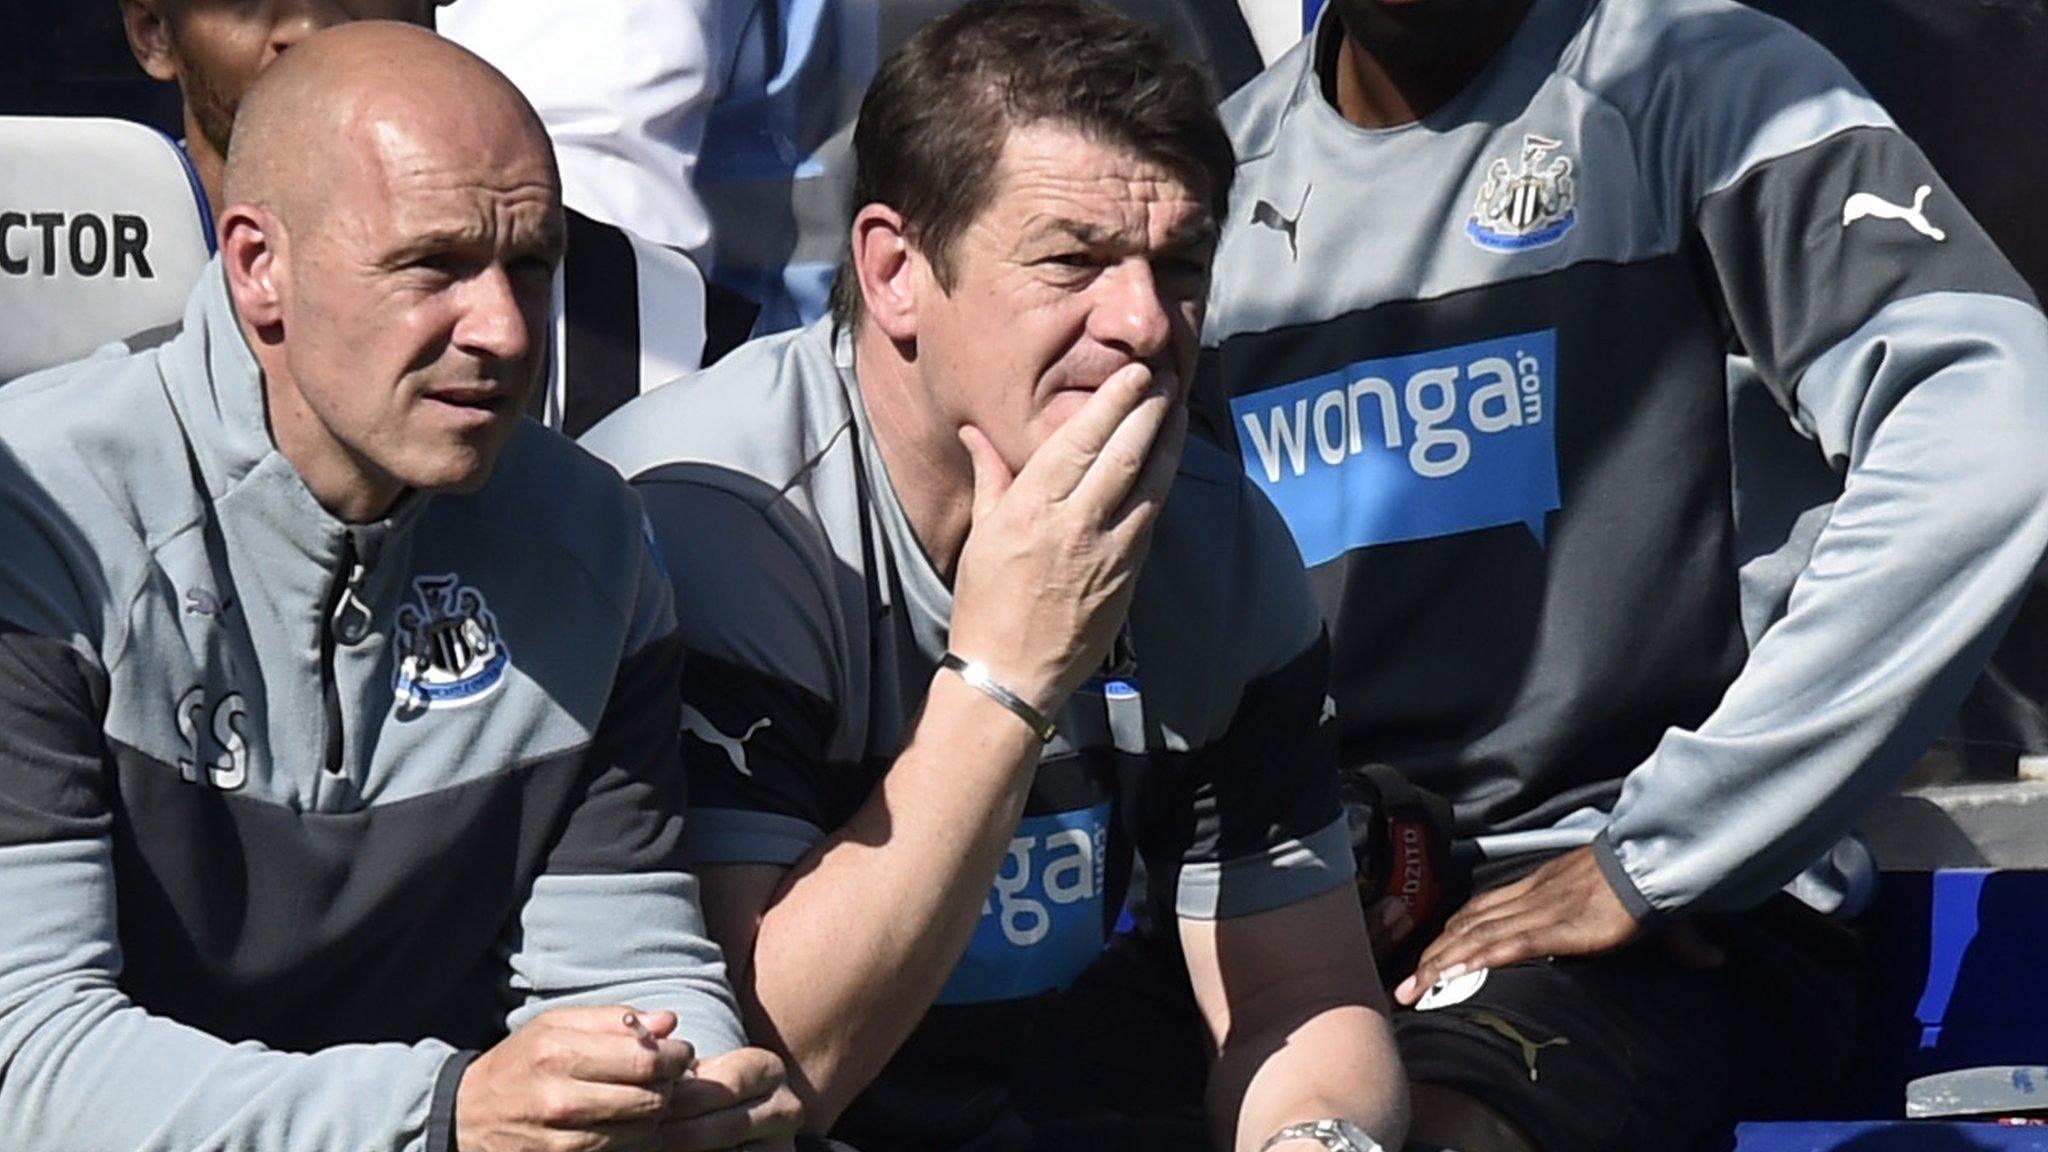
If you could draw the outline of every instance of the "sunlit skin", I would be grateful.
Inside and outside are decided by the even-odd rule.
[[[430,94],[398,81],[433,37],[389,24],[362,24],[330,35],[393,39],[377,65],[355,60],[346,74],[316,66],[294,69],[290,84],[244,121],[229,168],[221,244],[245,332],[263,370],[273,436],[318,499],[338,516],[354,522],[382,516],[406,488],[466,491],[485,482],[537,382],[553,272],[563,247],[563,226],[552,156],[538,124],[497,74],[467,59]],[[311,154],[292,143],[299,136],[342,141]],[[307,121],[324,117],[336,126],[329,132],[306,132]]]
[[[887,377],[866,388],[891,474],[921,540],[942,571],[949,571],[968,527],[974,476],[960,429],[982,436],[1015,473],[1112,373],[1135,362],[1148,368],[1165,402],[1180,404],[1194,370],[1216,228],[1204,190],[1159,163],[1060,126],[1041,124],[1012,129],[996,169],[991,200],[948,251],[951,287],[912,243],[903,288],[915,331],[889,331],[894,319],[878,315],[862,329],[862,378]],[[866,220],[888,209],[871,205],[861,216]]]
[[[220,176],[230,145],[235,112],[254,80],[283,53],[319,30],[358,20],[381,19],[431,26],[436,0],[120,0],[129,47],[144,71],[157,80],[177,83],[182,91],[185,147],[216,215],[221,211]]]

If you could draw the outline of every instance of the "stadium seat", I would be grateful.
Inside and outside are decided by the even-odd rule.
[[[1995,1112],[2035,1115],[2048,1110],[2048,1080],[2036,1080],[2033,1073],[2048,1062],[2048,985],[2041,981],[2040,910],[2048,905],[2048,871],[2031,868],[1944,868],[1884,873],[1870,923],[1875,972],[1870,1019],[1853,1078],[1852,1115],[1860,1118],[1745,1123],[1701,1152],[1935,1152],[1983,1150],[2048,1150],[2048,1126],[2009,1126],[1967,1114],[1912,1120],[1914,1099],[1929,1093],[1926,1077],[1968,1069],[2010,1074],[2011,1090],[1988,1093],[2005,1101]],[[1933,827],[1923,814],[1917,820],[1924,831]]]
[[[179,146],[155,129],[125,121],[99,118],[0,117],[0,273],[0,382],[82,356],[111,341],[177,323],[192,285],[212,251],[212,226],[206,202]]]

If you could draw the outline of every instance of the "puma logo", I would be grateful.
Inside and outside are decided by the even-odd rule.
[[[1513,1025],[1494,1012],[1482,1009],[1465,1014],[1467,1019],[1500,1035],[1519,1047],[1532,1082],[1538,1081],[1538,1055],[1542,1049],[1553,1046],[1567,1046],[1569,1042],[1568,1038],[1558,1037],[1538,1043],[1530,1040]]]
[[[1843,206],[1842,224],[1845,229],[1856,220],[1868,217],[1903,221],[1916,231],[1937,242],[1945,241],[1945,232],[1928,221],[1922,211],[1931,191],[1931,186],[1923,184],[1917,188],[1911,207],[1898,206],[1868,192],[1857,192],[1848,197]]]
[[[1301,200],[1293,217],[1284,217],[1274,205],[1262,198],[1254,203],[1252,222],[1283,232],[1288,241],[1291,260],[1298,258],[1296,235],[1297,225],[1313,185],[1305,187]]]
[[[744,745],[759,731],[772,726],[771,719],[765,716],[749,725],[743,734],[736,737],[723,733],[693,706],[684,703],[681,710],[683,729],[698,738],[703,743],[721,748],[726,754],[735,769],[742,775],[751,777],[753,773],[747,764]]]

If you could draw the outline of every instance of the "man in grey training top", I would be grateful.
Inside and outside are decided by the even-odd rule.
[[[1451,801],[1462,862],[1435,911],[1380,905],[1406,952],[1393,960],[1399,1046],[1415,1084],[1416,1138],[1478,1152],[1691,1149],[1738,1118],[1815,1108],[1854,1059],[1860,960],[1848,919],[1867,905],[1877,877],[1851,827],[1928,746],[1984,664],[2048,539],[2048,326],[2027,288],[1914,145],[1832,57],[1785,23],[1730,0],[1331,0],[1312,35],[1224,106],[1240,159],[1240,194],[1218,252],[1198,404],[1287,521],[1324,596],[1343,769],[1387,768]]]
[[[724,946],[751,1025],[785,1054],[811,1125],[871,1148],[1271,1147],[1289,1152],[1400,1146],[1405,1104],[1351,874],[1323,708],[1327,658],[1314,603],[1280,521],[1224,454],[1181,440],[1216,222],[1229,195],[1232,157],[1199,74],[1140,26],[1090,3],[981,1],[928,25],[886,63],[867,97],[856,138],[858,208],[835,318],[743,348],[702,377],[628,405],[585,439],[638,487],[679,590],[692,835],[711,933]],[[1209,1132],[1164,1134],[1126,1116],[1092,1123],[1012,1092],[1020,1075],[1084,1066],[1096,1053],[1075,1046],[1034,1054],[1024,1042],[1098,953],[1121,905],[1133,848],[1145,856],[1156,904],[1176,924],[1216,1057],[1208,1082]],[[1168,1060],[1167,1045],[1138,1044],[1133,1058]]]
[[[35,1149],[365,1149],[712,1148],[791,1134],[798,1110],[773,1053],[748,1048],[681,860],[675,678],[681,656],[668,592],[632,498],[606,469],[519,415],[535,380],[563,226],[553,159],[539,124],[509,83],[464,51],[415,27],[370,22],[314,36],[267,70],[243,104],[226,169],[219,258],[205,270],[179,334],[161,348],[27,376],[0,392],[0,1039],[0,1148]]]

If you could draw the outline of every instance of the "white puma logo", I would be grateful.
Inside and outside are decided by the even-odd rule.
[[[1844,229],[1858,219],[1866,217],[1901,220],[1918,232],[1937,242],[1945,241],[1945,231],[1929,223],[1922,211],[1932,187],[1923,184],[1918,187],[1911,208],[1899,206],[1867,192],[1854,193],[1844,202],[1842,222]]]
[[[744,746],[759,730],[773,726],[771,720],[765,716],[749,725],[743,734],[735,737],[727,735],[714,726],[699,710],[685,703],[681,710],[684,730],[697,737],[700,741],[723,749],[735,769],[742,775],[751,777],[753,773],[747,764]]]

